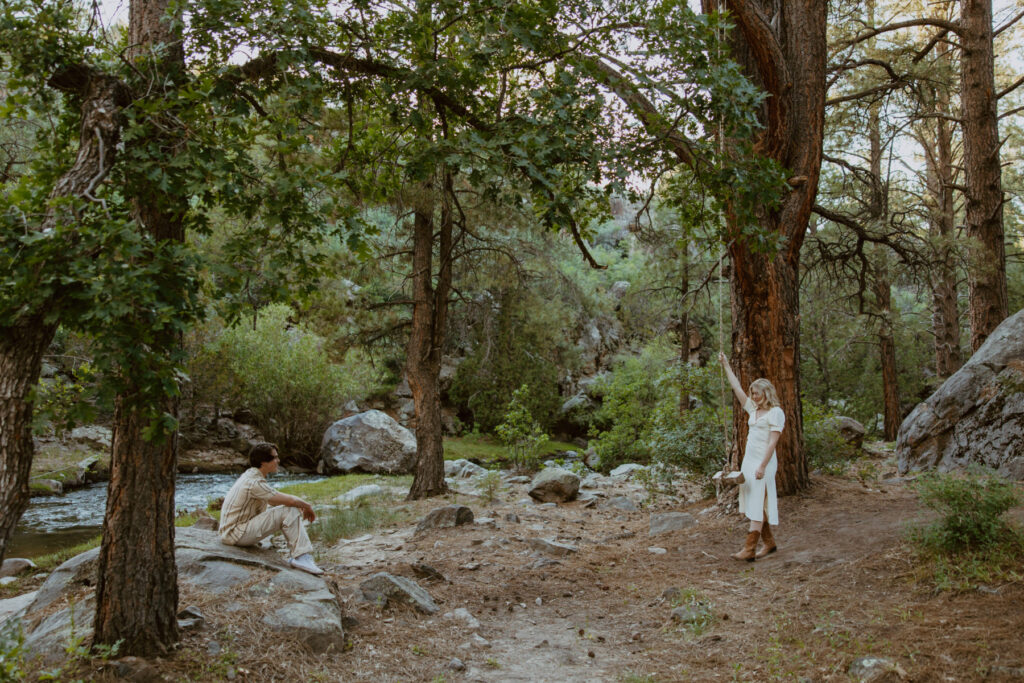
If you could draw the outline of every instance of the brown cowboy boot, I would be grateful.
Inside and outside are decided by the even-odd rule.
[[[761,534],[761,538],[763,542],[763,546],[761,550],[756,553],[756,558],[760,559],[771,553],[776,552],[777,547],[772,534],[770,526],[766,521],[762,527]]]
[[[752,562],[757,558],[755,552],[760,534],[760,531],[750,531],[747,536],[744,547],[741,551],[732,555],[734,559]]]

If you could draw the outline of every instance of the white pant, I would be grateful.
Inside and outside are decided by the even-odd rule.
[[[289,548],[291,559],[307,553],[311,553],[313,548],[302,522],[302,514],[301,509],[279,505],[268,507],[265,511],[234,530],[230,539],[221,539],[225,544],[237,546],[251,546],[278,531],[282,532]]]

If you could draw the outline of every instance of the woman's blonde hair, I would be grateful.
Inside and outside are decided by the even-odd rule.
[[[749,393],[753,393],[756,390],[763,394],[764,402],[771,407],[780,407],[780,401],[775,387],[770,381],[764,378],[758,378],[752,382],[749,389]]]

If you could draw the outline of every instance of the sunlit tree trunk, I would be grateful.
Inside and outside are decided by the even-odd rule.
[[[446,168],[442,173],[442,205],[439,230],[436,242],[434,232],[434,197],[432,184],[426,184],[414,212],[413,253],[413,320],[407,355],[407,374],[416,409],[417,460],[415,477],[408,495],[408,499],[420,499],[443,494],[448,490],[444,480],[443,455],[443,436],[439,379],[443,346],[447,320],[447,308],[452,279],[452,242],[453,214],[451,205],[452,179]],[[433,254],[436,243],[438,250],[438,266],[436,280],[433,268]]]
[[[1000,322],[1008,316],[1008,301],[1006,275],[997,103],[994,76],[994,57],[991,0],[961,0],[960,40],[962,49],[961,64],[961,108],[967,232],[969,252],[968,282],[972,349],[976,351]]]
[[[736,27],[731,38],[734,56],[753,80],[768,94],[761,114],[764,130],[757,142],[757,150],[792,172],[789,191],[782,197],[780,206],[760,216],[760,229],[785,239],[782,249],[770,256],[751,250],[735,225],[730,226],[734,240],[728,252],[733,264],[732,293],[733,330],[732,351],[741,382],[746,386],[757,377],[766,377],[776,385],[787,421],[778,446],[779,466],[776,482],[781,495],[793,494],[810,484],[804,448],[799,375],[799,318],[798,275],[800,253],[817,189],[821,164],[824,120],[826,48],[826,3],[816,0],[793,0],[782,3],[759,0],[726,0],[723,7],[729,10]],[[735,406],[735,426],[739,444],[745,441],[747,427],[742,410]],[[705,0],[705,9],[716,7],[716,0]]]
[[[938,115],[934,120],[934,138],[929,152],[925,155],[927,170],[927,187],[933,203],[929,216],[929,230],[936,255],[930,278],[933,297],[933,324],[936,370],[938,378],[948,378],[962,366],[955,254],[955,208],[954,203],[953,124],[944,117],[952,115],[948,91],[940,85],[934,93],[934,112]],[[942,43],[937,49],[945,59],[949,59],[950,48]]]

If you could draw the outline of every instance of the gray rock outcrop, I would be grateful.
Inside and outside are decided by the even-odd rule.
[[[973,463],[989,466],[1011,479],[1024,480],[1024,309],[1002,322],[973,356],[934,393],[911,412],[899,428],[896,449],[900,473],[938,468],[941,472],[959,469]]]
[[[422,588],[413,580],[383,572],[374,575],[360,584],[360,589],[365,599],[382,607],[392,602],[408,604],[424,613],[431,614],[438,612],[439,608],[427,591]]]
[[[430,529],[449,528],[473,522],[474,518],[473,512],[469,507],[460,505],[448,505],[430,511],[417,525],[416,532],[420,533]]]
[[[677,531],[686,528],[695,524],[696,520],[691,514],[683,512],[670,512],[664,513],[652,514],[650,519],[649,536],[654,536],[673,531]]]
[[[396,474],[411,472],[416,456],[416,440],[411,432],[385,413],[377,410],[370,410],[337,421],[328,428],[322,441],[318,471],[324,474],[337,474],[359,471],[363,472]]]
[[[845,442],[857,449],[862,447],[864,438],[866,434],[866,429],[861,423],[852,418],[844,416],[836,416],[828,419],[829,426],[836,430]]]
[[[547,468],[536,475],[531,484],[529,492],[530,497],[539,502],[565,502],[575,499],[578,493],[580,485],[580,477],[570,471],[558,468]]]
[[[340,606],[325,580],[288,567],[275,551],[222,545],[216,532],[186,527],[175,529],[175,557],[180,581],[205,594],[204,601],[245,599],[247,615],[260,619],[272,629],[305,642],[314,652],[339,651],[345,645]],[[96,584],[96,567],[99,547],[67,561],[51,573],[26,607],[22,606],[12,616],[21,618],[25,633],[25,648],[31,657],[38,656],[43,664],[50,666],[66,660],[73,620],[75,637],[89,639],[95,602],[91,593],[64,608],[54,609],[66,595]],[[240,595],[237,591],[245,588],[245,584],[254,584]],[[193,627],[203,628],[201,621]]]

